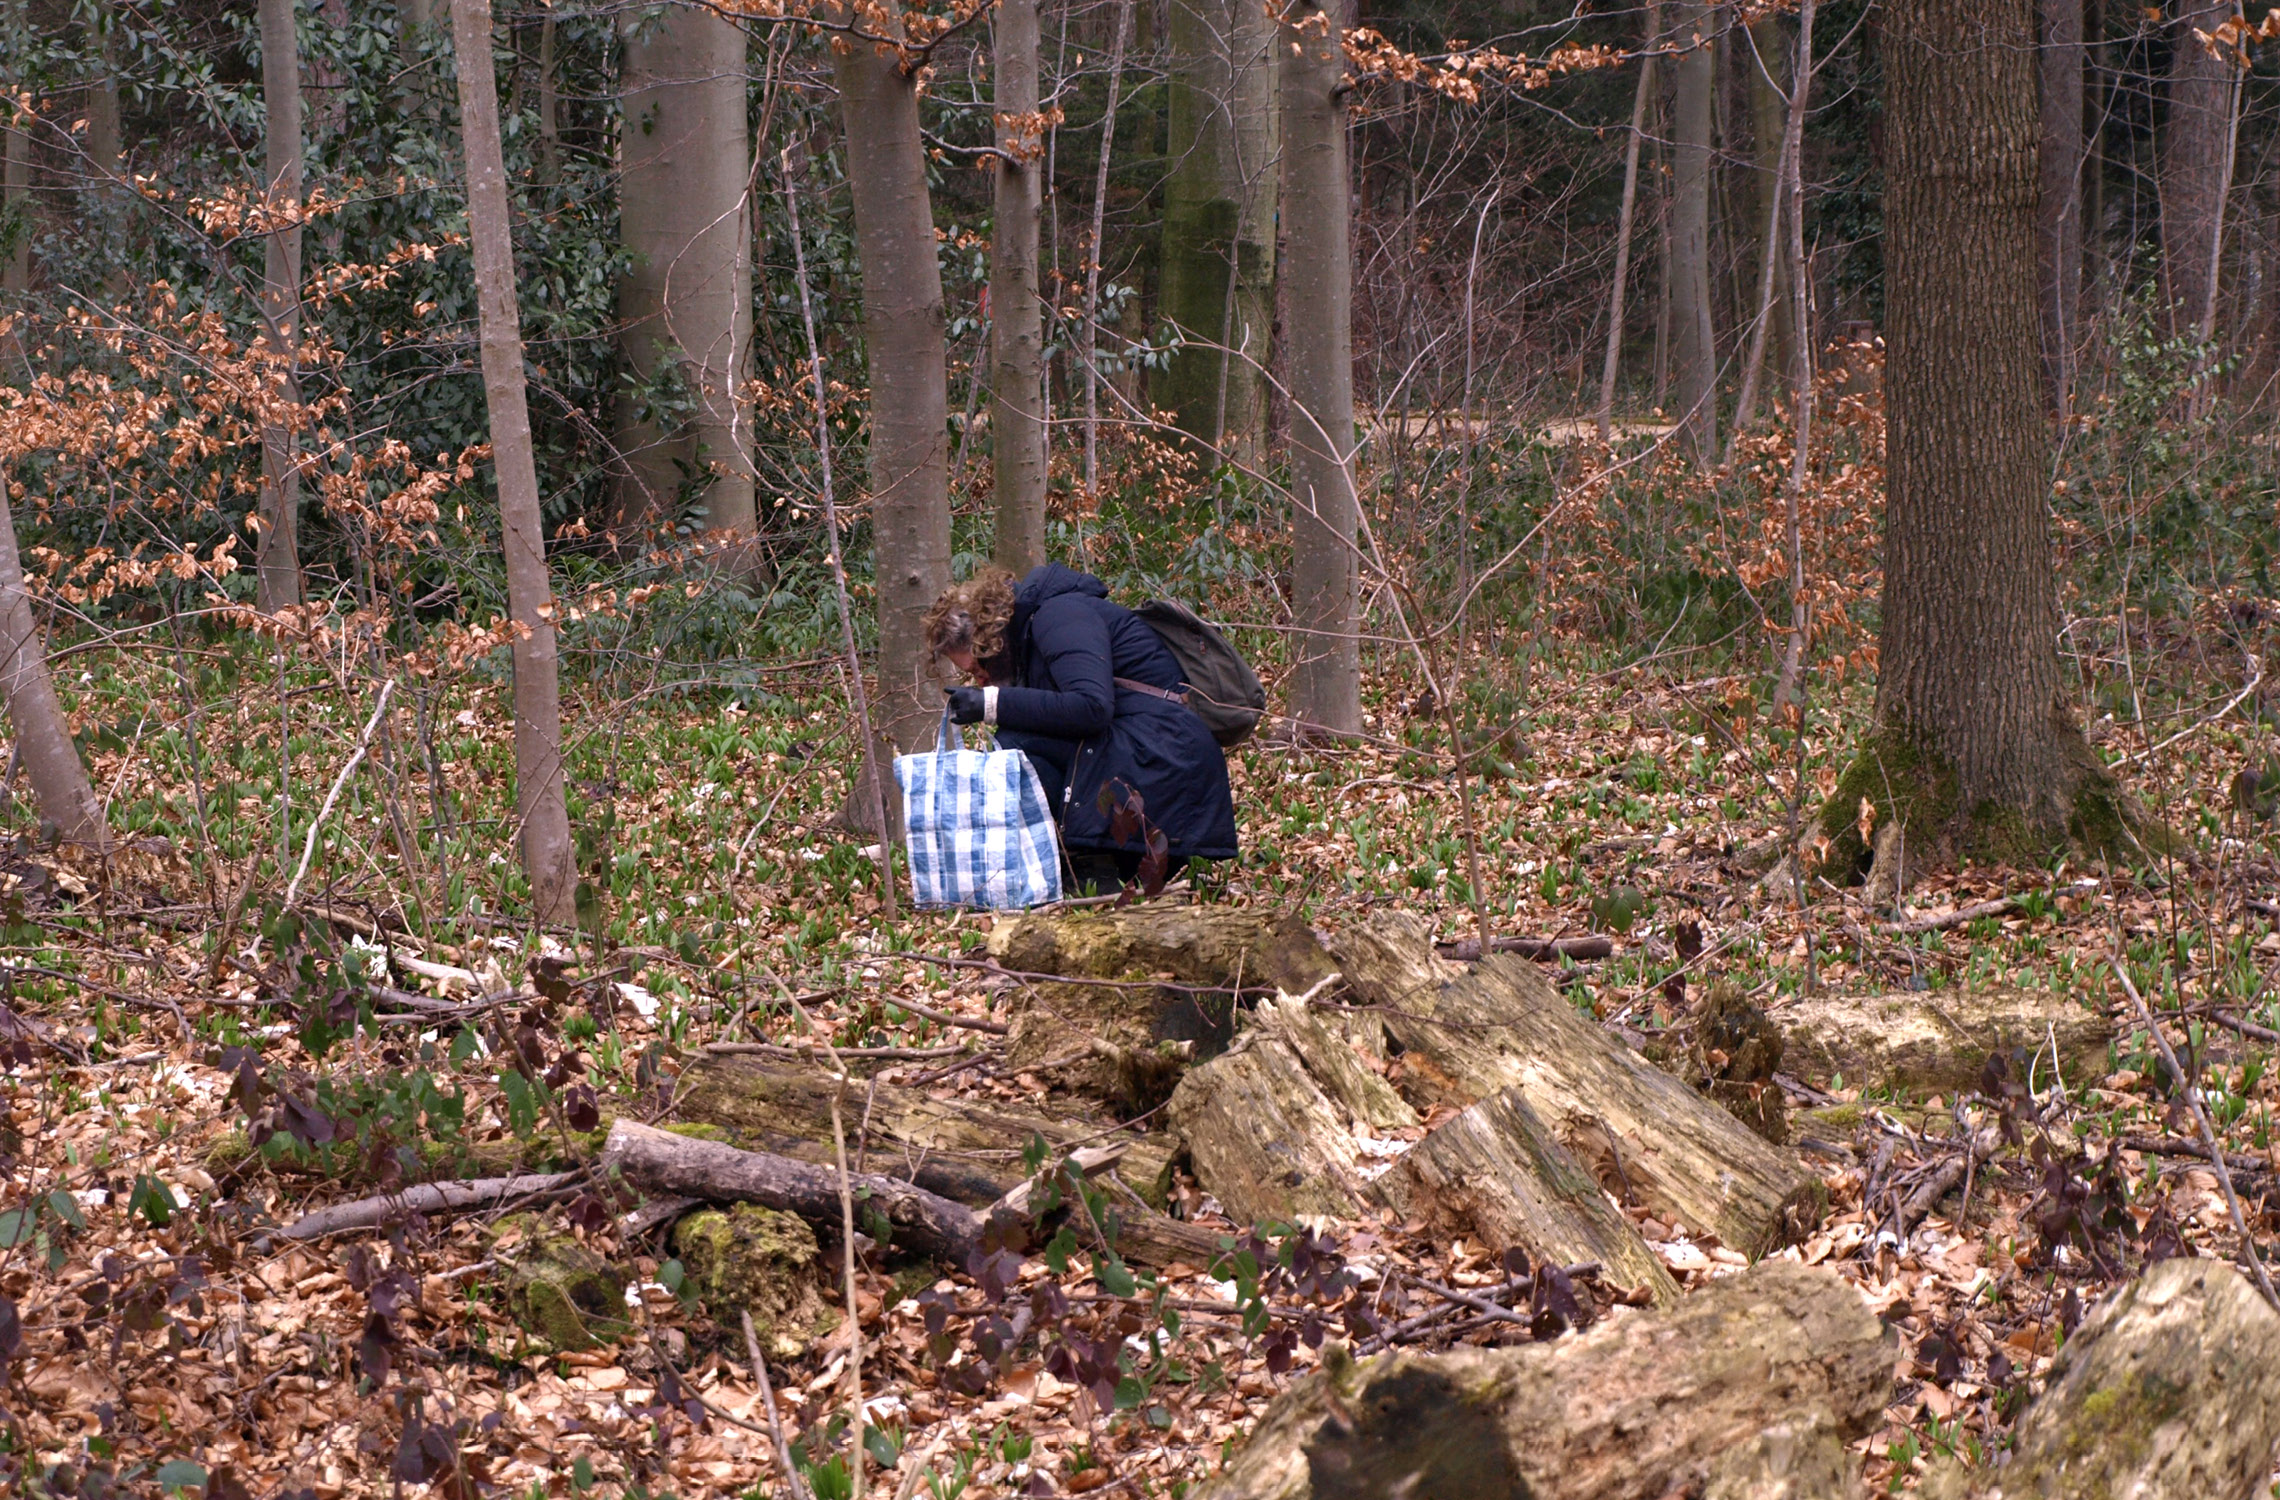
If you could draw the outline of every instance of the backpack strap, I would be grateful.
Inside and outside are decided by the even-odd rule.
[[[1186,693],[1174,691],[1122,677],[1113,677],[1112,681],[1116,687],[1186,706],[1188,701]]]

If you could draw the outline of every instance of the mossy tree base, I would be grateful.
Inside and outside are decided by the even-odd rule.
[[[2115,777],[2077,729],[2057,725],[2059,773],[2032,808],[2009,807],[1985,798],[1966,805],[1953,768],[1935,752],[1888,726],[1872,733],[1842,775],[1815,821],[1828,846],[1819,866],[1823,876],[1842,883],[1875,877],[1879,884],[1893,880],[1895,871],[1876,869],[1880,862],[1904,861],[1911,872],[1953,866],[1960,862],[2036,866],[2065,851],[2125,860],[2175,850],[2176,840]]]

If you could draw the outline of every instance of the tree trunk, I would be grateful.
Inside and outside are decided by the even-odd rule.
[[[2248,1500],[2265,1493],[2280,1436],[2280,1318],[2236,1268],[2214,1259],[2180,1259],[2159,1262],[2101,1304],[2065,1343],[2049,1371],[2047,1385],[2017,1422],[2008,1451],[1998,1465],[1965,1472],[1955,1466],[1934,1475],[1923,1491],[1931,1500],[2059,1500],[2063,1497],[2130,1497],[2134,1500]]]
[[[1322,1367],[1275,1401],[1231,1463],[1196,1492],[1196,1500],[1361,1500],[1365,1497],[1527,1497],[1531,1500],[1644,1500],[1688,1495],[1710,1500],[1793,1500],[1855,1493],[1859,1464],[1845,1446],[1876,1428],[1892,1389],[1893,1340],[1858,1292],[1831,1271],[1774,1260],[1713,1283],[1664,1312],[1616,1311],[1588,1329],[1557,1341],[1427,1355],[1399,1351],[1357,1364],[1340,1348],[1325,1349]]]
[[[2038,68],[2040,111],[2040,189],[2039,230],[2044,366],[2055,409],[2063,415],[2070,401],[2082,266],[2082,180],[2085,149],[2083,0],[2039,0],[2041,28]]]
[[[549,7],[541,20],[536,82],[539,138],[539,180],[542,186],[553,187],[559,185],[561,173],[560,133],[560,94],[557,80],[556,21],[553,10]],[[744,298],[749,319],[749,290]]]
[[[1770,15],[1752,24],[1749,30],[1755,53],[1743,52],[1751,100],[1758,209],[1761,223],[1771,218],[1785,186],[1782,178],[1783,138],[1786,133],[1791,44],[1778,20]],[[1775,260],[1776,289],[1770,332],[1775,368],[1785,372],[1794,369],[1796,342],[1795,316],[1788,290],[1787,255],[1777,253]]]
[[[877,575],[880,698],[877,705],[881,736],[909,751],[932,737],[942,706],[923,640],[922,616],[950,581],[947,410],[943,299],[914,81],[891,49],[863,40],[834,41],[832,48],[842,111],[862,285],[864,328],[872,399],[869,468]]]
[[[98,205],[113,205],[120,200],[116,190],[123,179],[122,130],[116,56],[116,17],[114,0],[101,0],[92,13],[93,41],[99,72],[88,88],[86,105],[88,113],[87,148],[90,166],[90,199]]]
[[[4,262],[0,262],[0,289],[11,312],[19,308],[30,282],[30,225],[29,221],[30,139],[27,132],[13,124],[14,107],[0,101],[11,122],[0,126],[0,233],[9,237]],[[29,382],[29,373],[11,368],[7,373],[7,380]],[[17,334],[7,335],[7,346],[12,356],[21,353]],[[17,9],[10,18],[20,24],[22,15]]]
[[[50,675],[44,645],[22,573],[6,479],[0,477],[0,654],[0,695],[16,734],[19,756],[32,784],[42,824],[51,825],[63,841],[96,848],[108,843],[102,808],[93,790]]]
[[[1044,562],[1048,447],[1038,258],[1042,179],[1046,167],[1042,126],[1038,124],[1038,0],[1001,0],[994,19],[994,80],[999,158],[995,164],[995,205],[990,282],[992,360],[991,419],[996,515],[994,558],[999,565],[1020,576]]]
[[[620,346],[635,381],[647,386],[675,368],[693,406],[686,425],[659,425],[637,392],[621,394],[617,419],[621,463],[614,509],[620,526],[671,517],[693,475],[709,531],[750,534],[756,522],[749,426],[736,400],[746,374],[752,320],[749,225],[745,204],[751,170],[744,32],[736,21],[702,4],[672,3],[653,10],[633,9],[624,17],[620,95],[624,121],[620,205],[621,238],[630,261],[619,288]]]
[[[2191,0],[2177,9],[2171,31],[2172,56],[2160,164],[2163,289],[2173,335],[2205,341],[2213,331],[2225,210],[2232,183],[2241,72],[2229,57],[2201,43],[2195,31],[2211,31],[2242,13],[2238,0]]]
[[[1624,180],[1619,211],[1617,257],[1609,299],[1607,337],[1596,417],[1600,442],[1611,443],[1613,404],[1626,323],[1626,308],[1638,182],[1639,160],[1649,102],[1657,86],[1655,61],[1651,53],[1641,58],[1629,136],[1626,143]],[[1650,5],[1645,45],[1651,49],[1659,41],[1659,5]]]
[[[1295,0],[1282,21],[1280,107],[1283,144],[1283,219],[1290,314],[1288,323],[1293,571],[1291,713],[1306,727],[1339,735],[1361,731],[1356,549],[1359,513],[1352,469],[1355,430],[1353,416],[1348,152],[1342,38],[1350,0]]]
[[[273,212],[292,220],[266,236],[262,307],[263,341],[271,382],[262,419],[263,470],[256,555],[258,608],[268,614],[300,603],[303,594],[297,540],[299,498],[297,443],[291,408],[298,406],[297,357],[302,230],[298,221],[302,188],[302,125],[295,0],[259,0],[265,118],[265,193]]]
[[[1173,63],[1159,304],[1161,315],[1192,341],[1175,354],[1158,382],[1157,404],[1174,410],[1179,427],[1203,446],[1240,462],[1254,459],[1263,433],[1265,360],[1273,306],[1277,127],[1273,30],[1264,7],[1241,0],[1171,0],[1168,31]]]
[[[500,139],[489,0],[451,0],[468,200],[468,219],[478,301],[481,356],[500,508],[510,618],[519,629],[513,648],[517,814],[522,864],[538,922],[569,926],[575,919],[575,854],[567,814],[554,614],[527,400],[505,170]]]
[[[1674,76],[1670,261],[1672,337],[1673,415],[1680,421],[1684,445],[1700,466],[1716,462],[1718,423],[1716,382],[1718,359],[1714,327],[1711,264],[1711,166],[1716,76],[1714,38],[1718,6],[1705,0],[1680,0],[1674,7]]]
[[[2036,240],[2038,145],[2033,0],[1903,0],[1889,9],[1884,33],[1888,439],[1889,471],[1877,713],[1880,736],[1830,803],[1824,819],[1855,819],[1858,795],[1878,806],[1881,820],[1967,832],[1969,845],[2041,853],[2066,833],[2078,786],[2097,763],[2062,711],[2047,495],[2050,434],[2041,385]]]

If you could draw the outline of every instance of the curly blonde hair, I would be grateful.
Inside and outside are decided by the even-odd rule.
[[[969,581],[946,588],[923,617],[923,631],[931,664],[953,651],[970,650],[978,662],[1002,660],[1010,650],[1007,634],[1014,608],[1015,578],[1009,571],[993,566],[983,566]]]

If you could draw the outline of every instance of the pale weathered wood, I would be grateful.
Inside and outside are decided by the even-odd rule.
[[[1992,1470],[1942,1472],[1926,1490],[1930,1495],[1962,1500],[2250,1500],[2265,1493],[2280,1442],[2280,1318],[2243,1275],[2224,1261],[2194,1259],[2160,1262],[2100,1305],[2066,1343],[2052,1366],[2045,1389],[2019,1420],[2007,1463]]]
[[[1826,1207],[1826,1189],[1799,1158],[1753,1135],[1711,1101],[1629,1049],[1619,1038],[1581,1016],[1529,962],[1495,954],[1464,971],[1434,957],[1430,935],[1411,916],[1380,913],[1332,944],[1352,999],[1373,1006],[1402,1053],[1402,1086],[1412,1105],[1464,1108],[1514,1085],[1565,1147],[1590,1165],[1603,1188],[1746,1254],[1760,1254],[1809,1229]]]
[[[991,934],[990,951],[1010,970],[1108,979],[1143,978],[1165,972],[1190,985],[1231,985],[1301,994],[1337,968],[1313,933],[1296,915],[1260,909],[1149,903],[1109,910],[1035,913],[1001,926]]]
[[[1680,1288],[1627,1219],[1614,1208],[1588,1170],[1563,1147],[1517,1089],[1508,1088],[1483,1099],[1441,1124],[1394,1165],[1378,1184],[1381,1194],[1407,1218],[1422,1220],[1449,1238],[1457,1234],[1496,1251],[1519,1245],[1540,1260],[1557,1264],[1597,1260],[1605,1279],[1628,1288],[1645,1287],[1658,1304],[1676,1301]]]
[[[1857,1461],[1844,1446],[1874,1428],[1890,1395],[1893,1342],[1857,1291],[1830,1271],[1771,1261],[1712,1284],[1665,1313],[1618,1309],[1597,1326],[1555,1342],[1433,1356],[1394,1352],[1356,1365],[1339,1350],[1275,1403],[1228,1468],[1198,1491],[1196,1500],[1351,1500],[1398,1495],[1439,1500],[1526,1496],[1533,1500],[1649,1500],[1681,1494],[1711,1500],[1817,1500],[1856,1492]]]
[[[2051,1081],[2054,1044],[2058,1074],[2072,1084],[2103,1075],[2114,1027],[2103,1013],[2086,1007],[2077,995],[2058,991],[2006,990],[1978,992],[1941,990],[1868,996],[1798,996],[1769,1013],[1784,1035],[1784,1069],[1808,1082],[1827,1087],[1840,1075],[1845,1085],[1865,1089],[1906,1089],[1928,1094],[1973,1088],[1991,1051],[2014,1048],[2029,1055],[2041,1081]]]
[[[1106,1119],[1000,1107],[962,1099],[936,1099],[921,1091],[884,1084],[851,1084],[845,1109],[851,1151],[861,1152],[871,1170],[905,1178],[932,1192],[980,1209],[999,1199],[1030,1176],[1022,1158],[1033,1137],[1041,1137],[1056,1154],[1078,1144],[1120,1144],[1126,1148],[1117,1175],[1152,1205],[1163,1207],[1176,1141],[1169,1133],[1133,1131]],[[684,1073],[675,1115],[682,1120],[719,1127],[741,1144],[818,1164],[831,1162],[830,1099],[837,1085],[819,1069],[751,1055],[712,1053],[697,1058]]]

